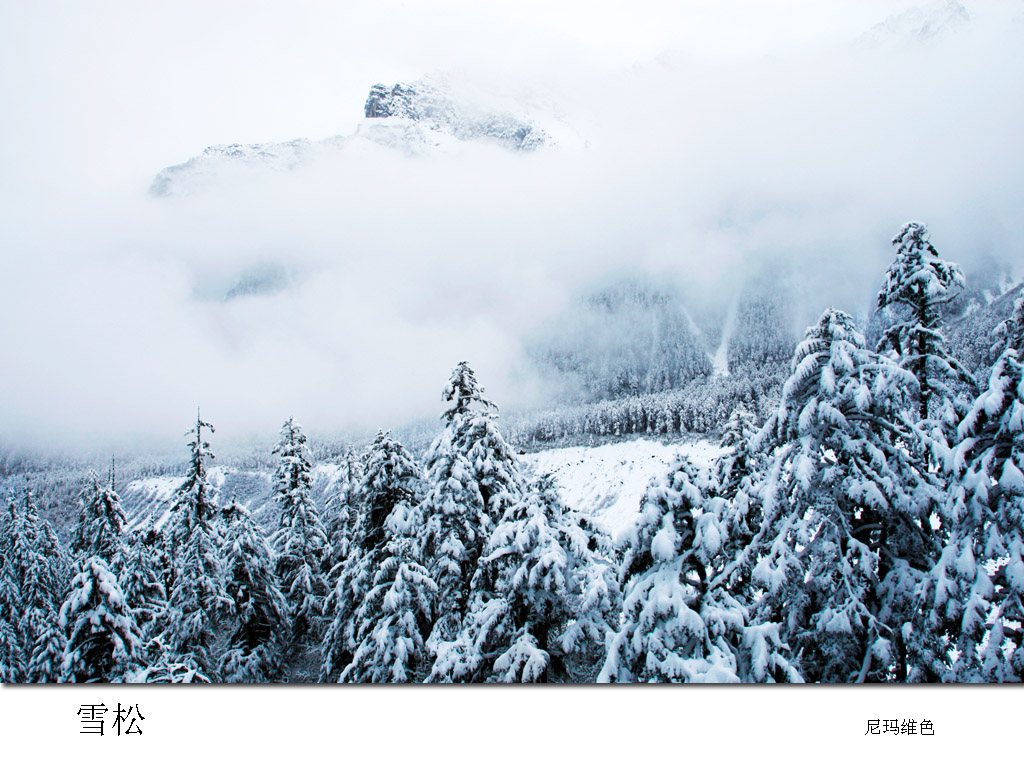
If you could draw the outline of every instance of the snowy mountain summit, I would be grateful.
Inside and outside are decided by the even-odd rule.
[[[336,136],[317,141],[301,139],[278,143],[213,145],[183,163],[163,168],[150,185],[150,193],[157,196],[185,195],[208,187],[223,179],[256,171],[288,172],[313,162],[368,143],[411,155],[450,150],[461,142],[489,143],[513,151],[530,151],[555,142],[533,120],[500,108],[487,108],[454,96],[443,80],[431,76],[412,83],[399,83],[389,88],[383,84],[374,84],[364,106],[365,119],[351,135]]]
[[[365,105],[366,119],[406,119],[424,126],[433,131],[450,134],[460,140],[492,140],[511,150],[532,150],[551,142],[548,135],[530,121],[511,114],[478,109],[453,99],[443,88],[428,79],[409,84],[399,83],[390,88],[382,84],[373,85]]]
[[[871,47],[880,46],[893,42],[909,40],[923,42],[966,26],[971,19],[964,5],[958,0],[935,0],[933,2],[913,7],[905,11],[890,16],[864,33],[858,40],[862,44]]]

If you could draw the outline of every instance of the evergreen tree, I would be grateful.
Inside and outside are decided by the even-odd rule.
[[[428,454],[429,469],[427,479],[429,490],[422,507],[425,523],[421,539],[424,558],[429,560],[429,570],[439,589],[439,599],[445,603],[440,611],[432,639],[440,643],[454,638],[461,626],[461,619],[468,605],[471,579],[490,527],[485,502],[473,473],[473,466],[453,441],[451,429],[446,429],[434,442]]]
[[[140,633],[128,607],[116,578],[102,558],[93,556],[81,562],[77,567],[70,594],[60,610],[59,624],[67,632],[61,672],[61,682],[119,682],[133,665],[140,648]]]
[[[0,620],[0,683],[17,683],[25,681],[26,665],[19,637],[13,626],[7,620]]]
[[[6,600],[4,607],[9,610],[12,617],[10,621],[19,639],[19,653],[26,669],[26,680],[37,681],[51,677],[54,670],[42,662],[51,645],[52,630],[68,581],[66,554],[49,522],[40,519],[31,490],[26,490],[20,509],[12,505],[9,513],[11,537],[7,559],[7,574],[10,578],[3,596]]]
[[[446,424],[450,424],[458,419],[462,419],[479,414],[497,413],[497,406],[484,396],[485,389],[478,384],[475,374],[466,361],[462,361],[454,368],[447,384],[442,391],[442,400],[449,403],[441,417]]]
[[[17,622],[21,619],[21,595],[13,569],[13,565],[5,553],[0,558],[0,682],[14,683],[25,681],[26,661],[22,640],[16,627]]]
[[[591,578],[584,572],[595,563],[591,550],[593,538],[561,504],[550,477],[543,477],[531,486],[519,502],[507,510],[490,537],[473,581],[471,603],[460,632],[453,642],[441,643],[431,680],[526,682],[544,682],[567,677],[563,647],[578,648],[585,645],[586,636],[595,634],[602,640],[610,628],[607,621],[592,615],[603,607],[592,600],[585,614],[583,598]],[[562,638],[571,622],[583,612],[586,621],[567,638]]]
[[[195,436],[190,442],[191,459],[186,479],[173,498],[168,536],[171,545],[173,576],[168,593],[170,620],[163,637],[164,642],[176,659],[193,658],[202,671],[209,672],[215,663],[209,651],[214,642],[217,617],[232,604],[226,593],[221,571],[220,544],[213,522],[218,513],[215,488],[209,481],[204,461],[214,457],[207,442],[202,440],[202,430],[214,428],[197,416],[196,425],[186,434]]]
[[[569,679],[573,682],[593,682],[606,657],[608,639],[617,631],[621,622],[622,596],[617,574],[617,554],[611,538],[588,518],[576,511],[567,509],[565,520],[574,526],[569,534],[573,555],[581,560],[576,569],[576,588],[578,595],[574,604],[574,615],[562,632],[560,642]]]
[[[755,469],[756,454],[751,452],[750,444],[757,430],[754,416],[742,402],[734,410],[730,416],[724,430],[721,446],[730,449],[716,461],[712,492],[730,499],[734,497],[744,482]]]
[[[333,617],[334,594],[339,575],[352,550],[359,516],[361,510],[358,495],[359,486],[363,477],[363,464],[352,448],[347,448],[342,458],[338,480],[334,491],[328,502],[324,524],[327,533],[330,553],[324,566],[331,592],[324,613]]]
[[[193,436],[189,443],[190,459],[184,482],[172,498],[169,518],[162,530],[166,535],[172,557],[176,557],[180,549],[184,547],[197,527],[209,534],[212,530],[212,523],[219,512],[216,501],[216,489],[208,478],[206,462],[215,458],[208,442],[203,440],[202,433],[204,428],[214,433],[214,426],[201,420],[198,414],[195,426],[186,432],[186,436]]]
[[[1024,355],[1024,296],[1015,300],[1011,316],[997,326],[994,333],[995,342],[990,349],[991,356],[998,359],[1006,349],[1013,349],[1019,357]]]
[[[118,495],[113,486],[113,474],[108,485],[101,486],[96,472],[90,472],[79,498],[80,514],[70,549],[75,558],[85,558],[94,555],[104,559],[113,569],[120,566],[124,549],[122,534],[127,519]]]
[[[754,622],[780,625],[782,641],[801,653],[800,670],[808,681],[848,682],[907,678],[913,644],[907,642],[916,607],[914,592],[941,545],[931,528],[940,488],[927,466],[923,445],[907,417],[909,395],[917,390],[914,376],[879,354],[867,350],[850,317],[840,311],[827,310],[797,349],[780,403],[754,443],[768,458],[750,500],[761,508],[751,521],[754,535],[720,575],[734,580],[733,589],[750,607]]]
[[[227,582],[226,589],[233,601],[237,626],[230,638],[227,651],[221,658],[219,672],[226,682],[269,682],[280,675],[281,658],[290,624],[289,608],[274,572],[272,553],[262,531],[243,506],[233,499],[225,513],[227,528],[224,546],[224,571]]]
[[[466,362],[461,362],[453,371],[448,383],[442,393],[442,400],[449,403],[442,416],[451,435],[451,446],[468,459],[491,524],[500,520],[506,508],[515,503],[522,494],[524,484],[516,457],[496,427],[498,406],[484,396],[485,389],[479,385],[473,372]],[[436,441],[443,442],[448,438],[443,434]]]
[[[280,457],[276,473],[274,499],[281,513],[279,528],[272,538],[272,545],[276,553],[276,573],[291,610],[295,637],[302,637],[308,630],[318,628],[328,590],[324,569],[325,560],[329,555],[327,534],[311,495],[312,485],[312,456],[300,426],[291,418],[282,426],[280,441],[272,452]]]
[[[990,381],[959,428],[960,444],[955,448],[953,462],[954,479],[942,517],[949,530],[949,539],[925,586],[925,632],[934,636],[916,678],[929,680],[942,679],[959,682],[1017,682],[1024,679],[1024,645],[1019,627],[1007,624],[1024,622],[1024,369],[1018,348],[1024,343],[1024,321],[1019,321],[1021,302],[1001,332],[1003,350],[991,374]],[[955,648],[956,658],[950,659],[950,648]]]
[[[603,682],[798,682],[801,678],[791,663],[776,626],[749,622],[744,603],[733,595],[726,583],[715,581],[730,557],[724,550],[735,550],[735,542],[730,542],[723,525],[724,499],[707,499],[708,480],[683,458],[666,477],[654,481],[647,490],[635,528],[629,534],[619,574],[624,591],[621,629],[610,642],[607,658],[597,681]]]
[[[387,432],[379,431],[367,455],[362,479],[357,488],[354,502],[360,509],[348,555],[342,567],[337,585],[332,595],[335,603],[334,617],[324,644],[324,659],[320,680],[335,680],[343,668],[347,666],[359,645],[362,623],[356,611],[374,605],[365,603],[374,588],[386,583],[391,584],[395,578],[376,580],[385,558],[392,555],[399,559],[398,566],[389,569],[389,573],[397,574],[404,563],[415,563],[415,555],[396,546],[388,552],[387,545],[398,536],[394,531],[389,535],[386,522],[397,510],[404,517],[418,504],[422,496],[422,470],[406,449]],[[415,536],[420,530],[416,529],[411,531]]]
[[[167,592],[164,584],[161,566],[157,560],[156,531],[151,517],[141,530],[134,533],[124,549],[119,581],[127,602],[144,635],[154,635],[160,632],[167,619]]]
[[[486,398],[467,362],[462,362],[454,370],[441,396],[448,405],[441,417],[447,426],[432,444],[427,456],[429,491],[422,508],[426,523],[423,538],[423,557],[431,559],[430,574],[438,584],[440,598],[446,605],[431,637],[432,648],[455,637],[468,606],[472,578],[490,532],[508,508],[522,497],[524,483],[517,459],[496,427],[497,406]]]
[[[955,385],[959,382],[973,390],[977,387],[973,378],[947,351],[941,323],[942,308],[958,296],[966,283],[958,265],[942,260],[930,240],[924,223],[913,221],[905,224],[892,242],[897,249],[896,258],[887,271],[885,282],[877,297],[877,309],[888,311],[894,323],[886,330],[879,346],[879,352],[889,348],[899,356],[901,366],[913,373],[917,380],[919,419],[940,416],[947,428],[957,423],[953,404],[956,398]]]
[[[35,633],[35,640],[26,669],[26,681],[36,683],[49,683],[58,682],[62,672],[66,638],[59,625],[57,616],[43,618],[37,614],[29,630]]]
[[[436,615],[438,587],[420,561],[418,547],[414,537],[417,521],[398,517],[406,512],[415,514],[415,510],[401,506],[387,518],[386,542],[370,588],[355,612],[357,646],[351,661],[339,676],[341,682],[419,682],[426,676],[430,663],[426,642]]]

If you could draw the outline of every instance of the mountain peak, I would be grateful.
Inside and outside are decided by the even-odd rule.
[[[366,120],[353,134],[316,141],[301,139],[280,143],[214,145],[184,162],[160,170],[150,187],[150,193],[159,196],[186,194],[205,187],[234,173],[265,170],[291,171],[316,159],[343,150],[354,141],[366,141],[410,156],[433,150],[444,151],[459,141],[490,143],[511,151],[530,151],[555,142],[530,119],[503,110],[485,107],[453,95],[444,80],[434,77],[390,86],[374,84],[363,108]]]
[[[366,119],[400,118],[419,123],[431,130],[448,133],[461,140],[486,139],[493,140],[512,150],[532,150],[551,142],[547,134],[529,121],[509,113],[481,109],[453,98],[444,85],[432,80],[422,79],[412,83],[399,83],[389,87],[381,83],[375,84],[371,89],[364,107]]]
[[[933,0],[933,2],[911,7],[905,11],[890,16],[864,33],[860,39],[861,43],[871,46],[878,46],[894,41],[903,41],[910,40],[920,42],[929,40],[964,26],[970,22],[970,16],[963,4],[958,0]]]

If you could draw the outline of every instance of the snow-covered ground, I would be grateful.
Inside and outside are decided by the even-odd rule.
[[[224,506],[233,498],[250,511],[256,520],[271,525],[277,520],[272,500],[273,473],[216,466],[209,468],[209,481],[217,489],[219,502]],[[121,495],[128,519],[128,529],[138,529],[152,514],[159,529],[167,519],[174,494],[184,481],[184,476],[161,476],[137,479],[126,484]],[[312,493],[322,511],[327,499],[337,488],[339,479],[343,479],[343,467],[332,463],[314,465]]]
[[[521,456],[536,475],[552,474],[566,504],[592,516],[616,539],[629,528],[638,513],[641,499],[652,479],[667,472],[678,456],[685,455],[700,468],[709,464],[723,452],[722,448],[705,440],[667,444],[646,438],[592,447],[575,447],[549,450]]]
[[[171,498],[184,481],[184,476],[159,476],[139,479],[129,482],[122,490],[122,503],[126,508],[129,520],[126,529],[138,529],[151,514],[155,514],[156,527],[160,528],[166,520]]]
[[[685,455],[699,467],[707,466],[723,452],[722,448],[705,440],[671,443],[641,438],[593,447],[582,446],[555,449],[519,456],[535,475],[552,474],[566,504],[591,516],[616,539],[631,526],[638,512],[641,500],[651,480],[668,472],[678,456]],[[223,503],[234,497],[251,510],[257,519],[273,522],[271,497],[272,474],[213,466],[209,473]],[[138,528],[152,513],[159,527],[167,519],[171,499],[184,480],[182,476],[160,476],[135,480],[125,485],[122,496],[131,528]],[[324,462],[314,468],[314,495],[322,509],[326,497],[335,491],[343,475],[341,466]]]
[[[723,328],[721,340],[718,348],[712,359],[711,357],[715,375],[722,376],[726,376],[730,375],[728,363],[728,355],[729,345],[735,330],[739,308],[739,298],[736,298],[730,307]]]

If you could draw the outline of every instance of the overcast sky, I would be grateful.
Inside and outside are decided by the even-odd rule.
[[[891,254],[887,241],[905,219],[925,219],[942,254],[967,263],[988,252],[1013,262],[1024,260],[1024,87],[1024,2],[968,2],[970,27],[923,44],[902,40],[872,49],[854,43],[863,31],[914,2],[516,2],[340,2],[336,3],[0,2],[0,300],[6,316],[0,331],[0,441],[41,445],[177,441],[198,403],[223,432],[268,434],[292,413],[315,431],[386,425],[439,412],[438,394],[453,364],[468,359],[499,403],[529,403],[538,386],[521,364],[522,343],[601,273],[639,271],[727,293],[750,258],[789,256],[834,290],[820,297],[854,302],[878,280]],[[183,199],[155,199],[145,192],[155,173],[217,144],[317,139],[356,131],[370,84],[413,80],[441,72],[467,91],[492,92],[565,128],[565,145],[526,156],[475,145],[426,160],[371,153],[338,156],[305,170]],[[270,262],[296,272],[296,287],[274,296],[221,302],[207,297],[211,287]]]

